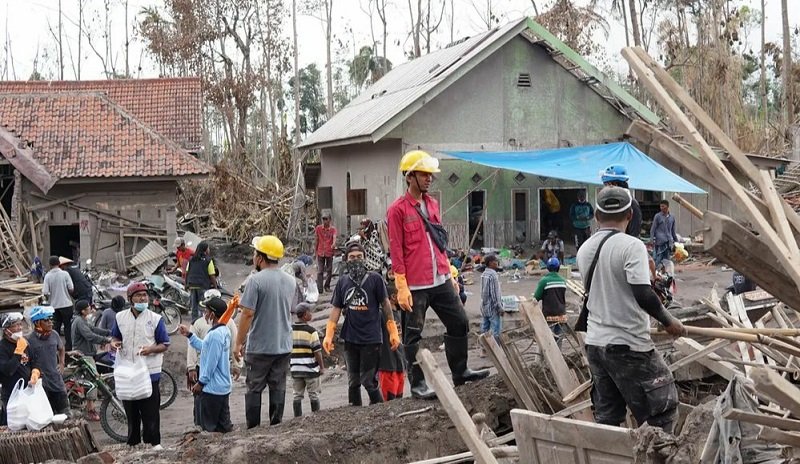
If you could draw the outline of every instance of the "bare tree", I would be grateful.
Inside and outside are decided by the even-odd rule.
[[[411,54],[411,56],[415,58],[421,56],[421,26],[422,16],[421,12],[422,8],[422,0],[417,0],[416,19],[414,15],[415,11],[412,4],[412,0],[407,0],[410,18],[411,31],[410,34],[412,39],[413,47]]]
[[[761,0],[761,25],[760,29],[761,33],[760,62],[759,92],[761,99],[762,124],[765,135],[764,139],[769,143],[769,137],[766,136],[768,129],[767,125],[769,108],[768,107],[766,81],[766,52],[765,29],[765,0]],[[767,146],[767,151],[769,151],[769,147]]]
[[[426,53],[431,53],[431,35],[438,30],[445,16],[445,11],[446,1],[442,0],[442,7],[438,19],[434,16],[432,19],[431,15],[431,0],[427,0],[427,6],[425,16],[426,16],[425,25]]]
[[[637,11],[637,6],[636,4],[637,0],[628,0],[630,13],[631,27],[633,35],[634,45],[638,47],[642,46],[641,30],[639,22],[639,17]]]
[[[376,7],[376,11],[381,21],[382,27],[382,55],[385,59],[387,56],[387,17],[386,12],[387,4],[387,0],[375,0]],[[388,61],[384,59],[384,74],[388,73]]]
[[[295,116],[295,126],[294,130],[295,136],[295,146],[299,145],[301,140],[300,119],[300,73],[298,61],[298,45],[297,22],[297,13],[296,0],[292,0],[292,13],[293,35],[293,49],[294,71],[294,94]],[[292,164],[294,166],[294,158]]]
[[[793,124],[794,112],[792,84],[792,63],[791,40],[789,24],[787,0],[781,0],[783,40],[782,87],[783,85],[783,99],[785,126],[787,129]]]
[[[333,6],[334,0],[305,0],[305,3],[301,5],[301,12],[304,12],[319,20],[322,25],[326,40],[326,73],[327,95],[327,114],[328,118],[332,117],[334,111],[333,94],[332,59],[331,46],[333,37],[332,28],[333,28],[332,19]]]
[[[58,38],[59,60],[59,72],[60,80],[64,80],[64,70],[63,47],[63,43],[62,26],[63,22],[62,19],[63,15],[62,10],[62,4],[61,0],[58,0]]]
[[[471,5],[480,18],[487,31],[490,30],[498,24],[501,18],[496,13],[493,0],[481,0],[486,3],[482,6],[477,5],[482,1],[480,0],[470,0]]]

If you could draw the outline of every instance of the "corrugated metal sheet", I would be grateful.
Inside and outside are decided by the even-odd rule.
[[[363,92],[320,128],[309,136],[300,146],[305,147],[332,141],[357,137],[370,136],[400,112],[435,88],[439,84],[466,64],[476,55],[490,46],[499,45],[500,40],[508,35],[512,30],[524,27],[526,19],[521,19],[497,29],[481,34],[449,47],[412,60],[397,67]]]
[[[145,247],[131,259],[130,264],[146,276],[151,275],[168,256],[170,254],[158,243],[150,240]]]

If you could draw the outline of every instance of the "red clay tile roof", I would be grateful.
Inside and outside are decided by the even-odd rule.
[[[109,99],[104,94],[95,92],[54,92],[49,93],[15,94],[0,94],[0,124],[29,145],[35,158],[53,175],[60,178],[115,177],[150,177],[204,175],[211,172],[210,166],[198,160],[175,143],[144,124]]]
[[[105,93],[109,99],[143,122],[189,151],[198,151],[202,146],[202,105],[201,82],[198,77],[179,77],[173,78],[103,80],[91,81],[12,81],[0,82],[0,93],[21,93],[71,91],[95,91]]]

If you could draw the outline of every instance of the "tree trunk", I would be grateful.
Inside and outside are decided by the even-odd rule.
[[[787,130],[793,123],[794,114],[792,88],[792,78],[791,80],[792,68],[791,39],[789,25],[787,0],[781,0],[783,39],[783,63],[782,67],[783,81],[783,100],[785,124]]]
[[[63,50],[62,23],[62,4],[61,0],[58,0],[58,32],[59,66],[59,72],[60,80],[64,80],[64,73]]]
[[[83,61],[81,53],[82,47],[81,48],[83,32],[82,30],[83,20],[83,0],[78,0],[78,10],[79,14],[78,19],[78,34],[77,53],[78,57],[77,62],[77,74],[76,78],[79,82],[81,79],[81,62]]]
[[[128,11],[128,0],[125,0],[124,5],[125,37],[125,47],[124,45],[125,53],[125,77],[130,79],[129,53],[129,34]]]
[[[641,29],[640,30],[639,20],[637,12],[636,1],[638,0],[629,0],[629,4],[631,24],[631,28],[633,33],[634,45],[640,47],[642,46]]]
[[[764,138],[766,153],[769,153],[768,123],[768,106],[766,84],[766,61],[765,38],[765,0],[761,0],[761,9],[762,13],[761,24],[761,38],[760,61],[760,70],[759,91],[761,98],[761,110],[762,128],[764,132]]]
[[[300,120],[300,73],[298,61],[298,44],[297,23],[296,19],[297,13],[296,4],[296,0],[292,0],[292,14],[293,36],[293,53],[295,77],[294,82],[295,117],[295,147],[301,142]],[[294,159],[292,159],[292,166],[294,166]],[[291,151],[294,154],[296,150]]]
[[[332,64],[331,55],[332,23],[332,16],[333,0],[325,0],[326,26],[326,66],[327,88],[327,97],[328,119],[332,118],[335,111],[334,107],[333,90]]]

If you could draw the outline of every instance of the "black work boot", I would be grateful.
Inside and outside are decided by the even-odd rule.
[[[245,408],[247,428],[250,429],[259,426],[261,422],[261,393],[245,393]]]
[[[276,425],[281,423],[284,411],[285,391],[275,392],[271,391],[269,397],[270,395],[269,404],[269,409],[270,425]]]
[[[297,400],[297,399],[293,401],[293,407],[294,417],[298,417],[302,416],[302,400]]]
[[[420,399],[429,400],[436,398],[436,393],[428,387],[424,377],[424,374],[416,359],[419,348],[419,344],[413,344],[404,346],[407,363],[410,388],[412,397]]]
[[[320,402],[317,398],[317,400],[311,400],[310,402],[311,406],[311,410],[312,412],[316,412],[319,411],[320,407]]]
[[[362,399],[360,390],[360,386],[353,388],[352,386],[348,390],[348,398],[350,405],[355,406],[362,406]]]
[[[445,349],[446,358],[451,371],[453,382],[455,386],[462,385],[468,381],[473,381],[483,379],[489,375],[489,371],[485,369],[473,371],[467,367],[468,351],[468,338],[466,335],[462,337],[456,337],[444,335]]]
[[[381,393],[379,389],[375,389],[375,390],[368,391],[368,395],[370,400],[370,405],[378,403],[383,403],[384,401]]]

